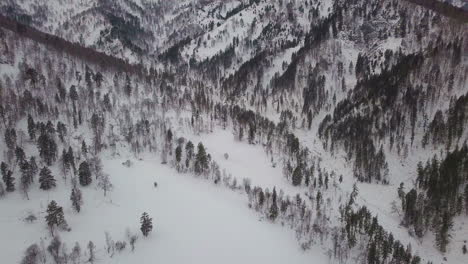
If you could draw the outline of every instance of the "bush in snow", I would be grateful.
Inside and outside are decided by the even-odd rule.
[[[115,244],[115,249],[119,252],[123,251],[126,247],[126,242],[124,241],[117,241]]]
[[[132,166],[134,164],[129,160],[126,161],[121,164],[128,168]]]
[[[25,222],[31,223],[37,220],[37,217],[33,214],[35,213],[30,212],[29,211],[27,215],[24,219]]]
[[[135,244],[138,238],[138,235],[135,234],[131,232],[129,228],[127,228],[126,233],[127,238],[131,247],[131,249],[133,252],[135,248]]]

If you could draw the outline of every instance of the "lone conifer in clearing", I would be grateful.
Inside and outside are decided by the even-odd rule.
[[[152,230],[153,228],[152,220],[146,212],[145,211],[142,215],[141,220],[140,218],[141,227],[140,229],[145,237],[147,237]]]

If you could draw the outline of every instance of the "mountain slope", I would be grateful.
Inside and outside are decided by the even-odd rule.
[[[435,4],[431,1],[280,1],[84,1],[79,5],[66,0],[60,9],[53,1],[32,1],[5,1],[2,6],[14,19],[79,44],[74,44],[39,33],[33,40],[46,45],[38,62],[55,52],[76,58],[69,61],[57,59],[67,80],[56,81],[54,74],[37,62],[31,67],[25,48],[11,41],[19,34],[6,33],[0,45],[4,73],[16,72],[3,80],[16,79],[20,90],[7,92],[3,104],[5,108],[4,129],[17,126],[30,112],[21,109],[21,103],[8,104],[23,92],[24,101],[35,95],[57,94],[55,101],[46,103],[57,106],[47,114],[77,129],[77,120],[103,112],[107,135],[91,139],[95,148],[108,151],[114,148],[118,137],[136,156],[145,151],[155,151],[179,171],[191,170],[191,164],[173,160],[177,145],[185,145],[169,139],[167,129],[187,139],[202,139],[212,147],[217,158],[222,160],[223,148],[250,150],[239,145],[246,143],[266,153],[260,162],[271,161],[272,170],[258,169],[257,174],[282,175],[281,180],[260,180],[253,193],[244,188],[250,206],[268,219],[273,202],[271,186],[282,190],[291,197],[279,196],[286,209],[280,215],[281,222],[294,229],[303,249],[324,247],[337,261],[354,263],[375,260],[397,263],[404,254],[418,264],[418,254],[423,260],[436,262],[446,257],[450,263],[464,263],[464,256],[461,249],[464,244],[467,182],[464,145],[466,141],[468,58],[466,12],[450,5]],[[245,171],[237,169],[238,164],[249,163],[241,159],[234,163],[219,161],[239,176],[232,178],[214,165],[207,178],[236,190]],[[71,99],[63,99],[62,86],[80,88],[80,115]],[[220,128],[234,134],[235,142],[224,145],[217,142],[230,142]],[[390,253],[386,241],[394,239],[396,249]],[[21,34],[21,27],[10,23],[9,28]],[[39,103],[33,110],[44,116]],[[59,89],[50,93],[48,86]],[[214,133],[212,141],[205,134]],[[45,89],[35,92],[38,85]],[[27,37],[33,31],[22,32]],[[193,172],[200,169],[193,164]]]

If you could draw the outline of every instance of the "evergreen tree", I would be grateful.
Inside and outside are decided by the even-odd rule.
[[[59,137],[60,141],[63,143],[65,139],[65,137],[67,134],[67,129],[65,124],[64,124],[60,121],[58,121],[57,126],[57,130]]]
[[[86,156],[88,152],[88,149],[85,141],[83,139],[81,149],[83,155]]]
[[[14,150],[16,146],[16,142],[17,138],[16,131],[14,128],[7,128],[5,131],[5,142],[7,146],[10,150]]]
[[[72,207],[76,210],[75,211],[79,213],[81,209],[81,205],[83,204],[82,198],[82,194],[80,189],[78,188],[76,184],[75,183],[72,189],[70,199],[72,203]]]
[[[251,125],[250,124],[249,129],[248,140],[249,144],[254,144],[255,142],[255,135],[256,131],[255,126]]]
[[[31,140],[34,140],[36,137],[36,126],[34,120],[31,115],[28,115],[28,133]]]
[[[40,189],[44,190],[48,190],[54,187],[56,187],[56,181],[53,176],[49,168],[45,166],[40,170],[39,177]]]
[[[70,165],[73,170],[74,173],[76,173],[75,159],[74,157],[73,150],[70,145],[69,149],[68,147],[67,157],[67,161]]]
[[[23,149],[23,148],[17,146],[15,150],[16,162],[19,164],[21,164],[21,162],[25,161],[26,157],[25,153]]]
[[[63,210],[63,208],[59,206],[58,205],[55,200],[52,200],[49,204],[47,209],[46,222],[49,228],[52,235],[54,235],[54,232],[55,228],[60,227],[65,227],[67,226],[64,215]]]
[[[269,218],[273,221],[277,218],[278,214],[277,196],[276,190],[274,187],[272,197],[272,202],[269,213]]]
[[[205,173],[208,168],[208,159],[205,148],[201,142],[200,142],[197,147],[198,149],[195,162],[195,171],[197,174],[201,174]]]
[[[127,97],[130,97],[132,93],[132,88],[130,79],[128,75],[126,75],[125,93]]]
[[[438,228],[436,232],[436,244],[438,248],[442,253],[446,252],[447,245],[449,244],[451,236],[449,232],[453,225],[452,219],[447,210],[441,217],[440,220],[440,224],[437,224]]]
[[[300,166],[297,166],[294,171],[292,177],[292,183],[294,186],[298,186],[301,185],[302,179],[302,170]]]
[[[263,206],[265,200],[265,196],[263,191],[261,190],[263,189],[259,189],[258,196],[258,204],[260,208]]]
[[[14,179],[12,175],[13,175],[13,172],[7,168],[6,164],[4,163],[2,163],[2,178],[5,184],[7,193],[8,192],[12,192],[15,191]],[[4,165],[6,166],[3,166]]]
[[[141,224],[141,228],[140,229],[144,236],[147,237],[150,232],[152,231],[153,227],[152,220],[146,212],[144,212],[141,217],[140,222]]]
[[[31,179],[33,183],[34,181],[34,177],[37,175],[38,171],[38,165],[37,165],[35,157],[31,157],[29,161],[29,166],[32,178]]]
[[[181,160],[182,154],[182,148],[180,145],[176,147],[175,153],[176,163],[179,164]]]
[[[377,253],[377,249],[375,241],[371,241],[373,242],[370,242],[370,246],[368,250],[368,254],[367,263],[370,264],[375,264],[379,263],[378,260]]]
[[[468,216],[468,183],[465,187],[464,193],[465,203],[465,211]]]
[[[28,192],[29,188],[33,181],[33,172],[31,167],[29,163],[26,160],[22,162],[21,161],[20,168],[22,174],[21,179],[21,189],[29,201],[29,199]]]
[[[49,133],[42,133],[39,137],[37,142],[40,156],[48,166],[51,166],[54,161],[56,160],[57,154],[57,147],[56,143],[52,137]]]
[[[8,170],[8,166],[5,162],[1,162],[0,167],[0,171],[3,177],[5,177],[6,173]]]
[[[91,173],[89,165],[87,161],[84,161],[80,164],[78,173],[79,177],[79,181],[82,186],[88,186],[92,181]]]
[[[186,153],[186,167],[189,168],[190,163],[192,159],[194,151],[194,146],[192,142],[190,141],[189,140],[185,147]]]
[[[70,170],[71,166],[70,165],[67,151],[64,149],[62,152],[61,160],[62,164],[62,171],[64,179],[66,179],[67,174]]]

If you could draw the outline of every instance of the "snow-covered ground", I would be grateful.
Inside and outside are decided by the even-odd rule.
[[[71,210],[69,198],[69,188],[65,187],[62,179],[58,179],[58,188],[48,192],[39,190],[35,185],[28,201],[24,200],[17,191],[0,202],[1,237],[9,239],[0,239],[1,252],[10,252],[2,255],[2,263],[18,263],[25,248],[34,242],[39,243],[41,238],[49,239],[44,218],[47,205],[51,200],[56,200],[64,209],[65,217],[72,229],[71,233],[62,230],[59,234],[70,250],[77,240],[84,251],[87,243],[91,240],[97,245],[97,256],[100,263],[311,263],[326,263],[328,258],[316,250],[304,252],[299,248],[293,234],[288,228],[259,219],[255,212],[247,207],[246,197],[231,190],[213,185],[203,180],[187,175],[178,174],[167,166],[161,165],[159,160],[149,158],[140,161],[135,159],[132,167],[126,168],[121,163],[126,159],[112,159],[104,160],[104,170],[111,175],[115,190],[105,197],[102,192],[93,187],[83,188],[84,204],[81,212],[77,214]],[[109,232],[115,241],[125,240],[126,227],[139,235],[134,253],[128,249],[110,259],[105,249],[105,231]],[[154,229],[149,237],[143,238],[139,230],[139,218],[143,212],[148,212],[153,219]],[[29,209],[39,218],[35,223],[25,223],[22,219]],[[159,184],[156,189],[153,184],[155,181]]]
[[[203,143],[214,160],[219,163],[220,167],[237,179],[240,184],[242,179],[247,178],[251,180],[253,186],[260,186],[271,190],[275,187],[282,190],[287,194],[293,196],[300,192],[301,188],[292,186],[284,177],[282,173],[282,165],[280,160],[273,160],[276,165],[274,168],[272,163],[271,158],[267,156],[262,146],[249,144],[245,141],[240,141],[236,140],[233,134],[230,130],[216,129],[213,133],[207,134],[203,134],[199,136],[190,135],[187,137],[197,145],[199,141]],[[228,154],[228,159],[225,159],[224,154]]]

